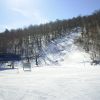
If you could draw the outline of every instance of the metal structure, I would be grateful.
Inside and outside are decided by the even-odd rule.
[[[6,63],[10,61],[11,63],[11,64],[7,66],[11,66],[14,70],[14,62],[16,61],[20,61],[21,60],[21,56],[19,55],[14,54],[10,53],[0,53],[0,63]]]

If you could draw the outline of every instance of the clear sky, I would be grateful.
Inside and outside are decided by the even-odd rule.
[[[74,17],[80,15],[86,15],[90,14],[94,11],[100,9],[100,0],[0,0],[0,32],[4,31],[6,27],[7,28],[10,29],[15,28],[13,29],[20,28],[21,28],[29,26],[30,24],[35,25],[33,24],[38,24],[47,22],[56,20],[57,19],[66,19]]]

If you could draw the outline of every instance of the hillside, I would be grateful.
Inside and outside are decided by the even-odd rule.
[[[57,20],[53,22],[52,21],[48,23],[37,25],[31,25],[22,29],[23,28],[15,29],[17,30],[13,29],[9,30],[7,28],[4,32],[0,33],[0,54],[5,53],[9,53],[13,54],[20,55],[22,59],[35,60],[37,66],[40,62],[37,61],[44,56],[46,52],[45,53],[44,47],[47,47],[48,50],[48,44],[51,46],[55,44],[49,44],[56,41],[56,39],[60,39],[65,36],[69,36],[73,30],[74,29],[75,29],[74,32],[78,32],[78,27],[80,30],[80,36],[77,41],[80,45],[81,49],[82,48],[90,54],[91,60],[95,60],[99,62],[100,56],[100,10],[97,11],[96,11],[91,15],[74,17],[71,19]],[[44,50],[44,52],[40,52]],[[58,47],[57,45],[55,48]],[[53,52],[55,52],[54,50]],[[44,60],[43,58],[42,60]]]
[[[32,68],[31,72],[29,71],[23,71],[21,63],[16,63],[16,67],[19,69],[9,70],[4,70],[0,71],[0,100],[85,100],[83,99],[90,100],[99,100],[100,98],[99,92],[100,90],[100,70],[99,66],[91,66],[89,62],[90,62],[90,58],[87,52],[86,54],[82,49],[80,50],[74,43],[74,39],[78,38],[80,34],[80,32],[76,33],[71,32],[69,36],[68,35],[59,39],[57,39],[49,44],[47,48],[43,47],[45,48],[41,51],[42,56],[39,60],[41,64],[39,65],[42,67],[34,67],[35,65],[33,60],[32,63]],[[44,57],[45,61],[43,59]],[[42,62],[41,60],[42,58]]]

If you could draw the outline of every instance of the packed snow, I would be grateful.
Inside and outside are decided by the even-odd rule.
[[[70,36],[63,37],[54,41],[51,42],[47,48],[43,48],[42,53],[42,57],[38,60],[43,60],[39,63],[41,63],[39,67],[34,67],[34,62],[32,62],[32,67],[31,71],[29,70],[23,71],[21,62],[16,64],[16,69],[12,70],[13,69],[5,70],[1,70],[0,73],[0,100],[100,100],[100,66],[91,66],[89,62],[90,62],[90,59],[88,54],[83,51],[78,49],[78,48],[74,43],[74,39],[77,38],[78,34],[76,33],[71,33]]]

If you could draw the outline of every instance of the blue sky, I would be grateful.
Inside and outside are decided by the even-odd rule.
[[[51,21],[55,21],[57,19],[66,19],[74,17],[80,15],[86,15],[90,14],[95,10],[96,10],[100,9],[100,0],[0,0],[0,32],[4,31],[6,29],[4,28],[12,29],[21,28],[29,26],[30,24],[34,25],[35,24],[45,23]]]

